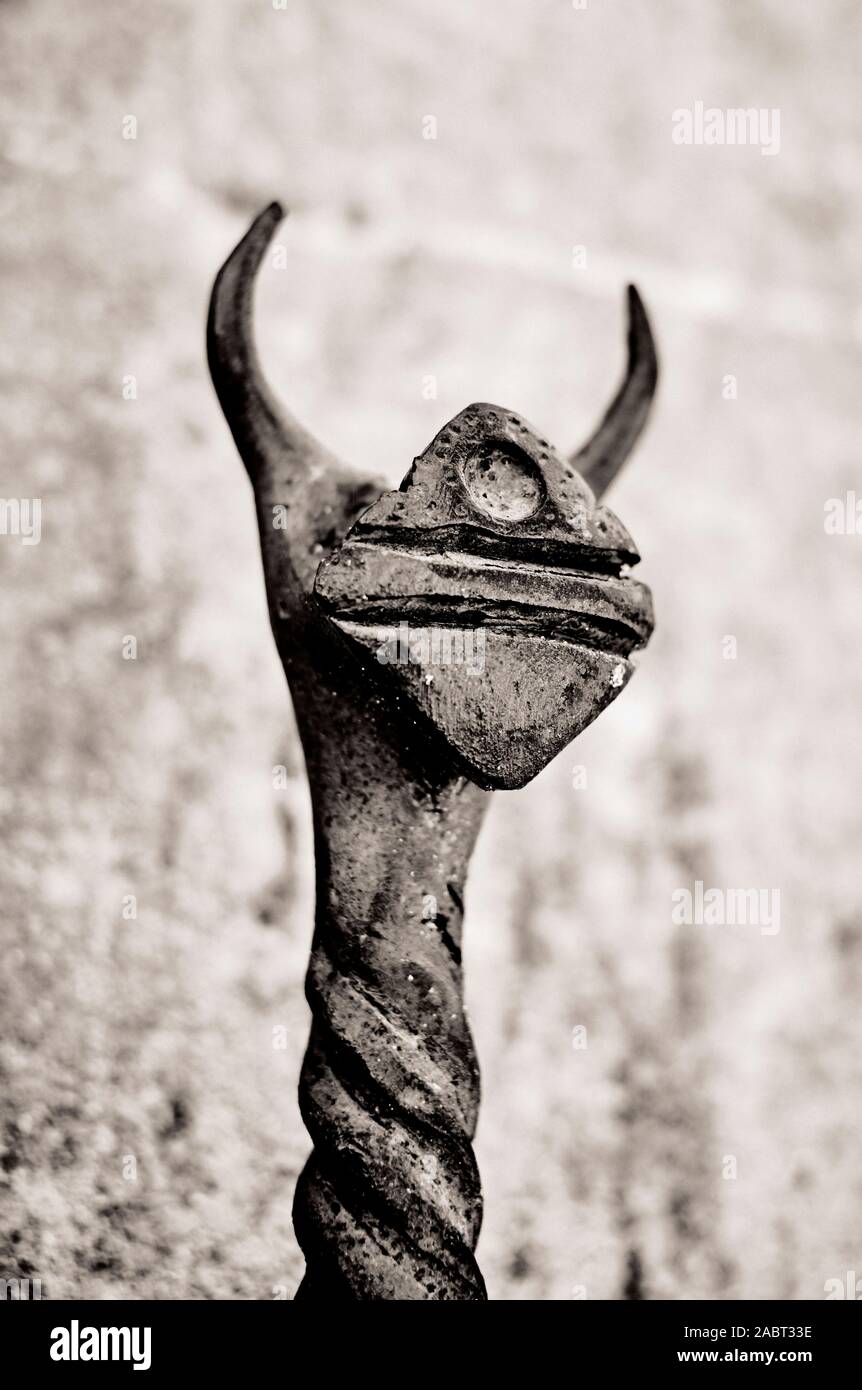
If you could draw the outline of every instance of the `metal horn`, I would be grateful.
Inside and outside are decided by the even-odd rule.
[[[627,294],[628,304],[628,357],[625,375],[618,391],[596,431],[583,447],[570,457],[571,464],[590,486],[598,499],[604,493],[635,445],[648,417],[658,378],[658,364],[654,340],[644,305],[634,285],[629,285]]]
[[[294,592],[310,592],[319,558],[312,555],[315,542],[330,544],[344,530],[360,502],[378,496],[382,486],[373,480],[361,481],[276,401],[265,379],[254,344],[253,325],[254,281],[272,236],[285,214],[279,203],[274,201],[257,216],[250,228],[225,261],[216,278],[211,295],[207,327],[208,362],[216,393],[256,493],[264,553],[274,553],[279,568],[286,566]],[[273,533],[273,505],[280,506],[287,520],[280,532]]]

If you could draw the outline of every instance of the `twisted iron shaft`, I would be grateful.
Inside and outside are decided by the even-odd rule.
[[[300,1108],[315,1147],[295,1190],[294,1225],[308,1265],[297,1299],[332,1297],[356,1300],[484,1300],[486,1291],[474,1255],[481,1219],[480,1181],[472,1147],[479,1102],[479,1074],[463,1001],[461,954],[462,899],[467,863],[484,806],[484,795],[473,786],[452,784],[441,793],[406,793],[402,775],[393,785],[379,777],[359,788],[342,786],[335,816],[317,832],[318,910],[306,989],[314,1020],[300,1079]],[[361,845],[354,830],[360,816],[365,830]]]

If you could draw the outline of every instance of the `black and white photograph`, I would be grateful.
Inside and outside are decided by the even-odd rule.
[[[1,0],[0,17],[2,771],[0,775],[0,1301],[31,1304],[3,1316],[27,1370],[92,1375],[91,1361],[155,1374],[207,1369],[175,1340],[186,1316],[206,1328],[213,1373],[242,1346],[303,1334],[297,1313],[225,1306],[392,1301],[568,1303],[567,1326],[608,1372],[699,1362],[831,1365],[862,1289],[862,137],[862,11],[852,0],[155,0],[146,4]]]

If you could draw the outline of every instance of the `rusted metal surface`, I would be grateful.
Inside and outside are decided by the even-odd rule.
[[[300,1105],[315,1147],[297,1186],[293,1217],[308,1269],[297,1298],[482,1300],[486,1290],[474,1256],[481,1218],[481,1190],[472,1145],[479,1099],[478,1067],[462,1000],[461,938],[466,871],[491,788],[524,786],[619,693],[631,676],[630,654],[647,642],[653,625],[650,592],[627,573],[639,557],[628,531],[598,499],[632,448],[648,413],[658,371],[649,325],[637,292],[629,290],[629,359],[623,384],[594,437],[567,463],[519,415],[488,404],[471,405],[443,427],[394,492],[371,480],[360,483],[273,401],[256,359],[251,330],[254,274],[283,213],[275,203],[260,215],[215,280],[208,327],[208,354],[215,388],[254,487],[272,628],[293,698],[310,780],[315,836],[317,907],[307,993],[314,1021],[300,1081]]]

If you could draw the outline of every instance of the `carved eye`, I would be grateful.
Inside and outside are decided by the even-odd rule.
[[[493,446],[468,457],[462,468],[462,480],[473,506],[493,520],[504,522],[516,522],[525,520],[536,512],[545,500],[545,485],[539,470],[526,455],[500,446]]]

